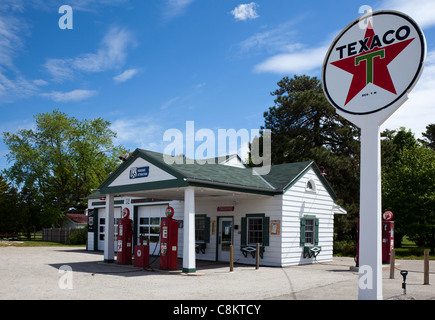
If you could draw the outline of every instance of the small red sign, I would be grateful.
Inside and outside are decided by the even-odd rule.
[[[172,217],[174,214],[174,209],[172,207],[168,206],[165,212],[165,213],[167,217],[168,218],[172,218]]]
[[[391,221],[393,217],[393,213],[390,211],[385,211],[383,214],[383,219],[389,221],[390,219]]]
[[[219,206],[218,208],[217,206],[217,211],[219,212],[223,212],[234,211],[234,206]]]
[[[127,218],[128,220],[130,213],[130,212],[128,208],[124,208],[122,212],[122,216],[123,218]]]

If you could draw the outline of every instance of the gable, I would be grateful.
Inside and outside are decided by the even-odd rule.
[[[172,180],[177,179],[176,177],[163,170],[146,160],[141,158],[136,158],[133,162],[124,169],[109,185],[109,187],[113,187],[126,185],[137,184],[149,183],[161,181]]]

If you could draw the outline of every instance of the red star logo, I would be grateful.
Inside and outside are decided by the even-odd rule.
[[[352,81],[350,87],[345,103],[345,105],[350,101],[370,83],[394,94],[397,94],[387,66],[416,38],[410,39],[386,46],[382,46],[380,42],[373,43],[375,36],[374,30],[369,22],[366,31],[363,43],[365,43],[368,50],[356,55],[330,63],[331,64],[353,75]]]

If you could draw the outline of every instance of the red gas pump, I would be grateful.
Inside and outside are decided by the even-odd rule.
[[[124,208],[122,212],[122,218],[118,220],[118,230],[117,253],[117,263],[122,264],[132,264],[132,244],[133,234],[132,229],[133,221],[129,217],[129,208]]]
[[[391,221],[393,217],[393,215],[391,211],[387,211],[383,213],[383,217],[384,221],[382,221],[382,263],[385,264],[390,264],[391,262],[391,253],[394,248],[394,221]]]
[[[393,213],[391,211],[387,211],[383,213],[382,230],[382,264],[390,264],[391,260],[391,253],[394,248],[394,221],[390,221],[393,217]],[[359,221],[358,219],[357,234],[357,238],[356,259],[355,257],[356,267],[360,266],[359,265]]]
[[[171,270],[176,270],[177,268],[178,239],[178,221],[172,218],[174,211],[173,207],[168,207],[165,212],[167,218],[162,219],[161,223],[160,234],[160,269]]]
[[[134,254],[134,267],[136,267],[145,268],[149,266],[149,245],[148,240],[146,245],[143,244],[144,237],[141,235],[139,239],[140,241],[140,245],[136,245],[135,247]]]

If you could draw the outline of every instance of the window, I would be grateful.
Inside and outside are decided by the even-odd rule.
[[[149,239],[150,243],[158,243],[159,239],[160,231],[160,217],[142,217],[140,218],[139,219],[139,234],[143,236],[148,239]]]
[[[263,246],[269,246],[269,230],[270,218],[265,216],[265,214],[248,214],[241,219],[241,246],[255,246],[258,242]]]
[[[313,246],[318,245],[319,231],[319,219],[314,216],[308,215],[303,216],[300,221],[301,226],[300,231],[300,245],[303,246]]]
[[[195,220],[195,241],[198,242],[204,242],[205,236],[205,217],[196,217]]]
[[[248,245],[259,243],[263,243],[263,218],[261,217],[254,217],[250,218],[247,218],[248,223],[248,227],[247,232],[248,237],[247,241]]]
[[[206,215],[196,215],[195,218],[195,242],[200,243],[208,243],[210,239],[210,218],[206,217]]]
[[[306,185],[306,191],[316,192],[316,186],[313,180],[309,180]]]
[[[313,245],[314,243],[314,233],[315,219],[310,218],[305,220],[305,245]]]

